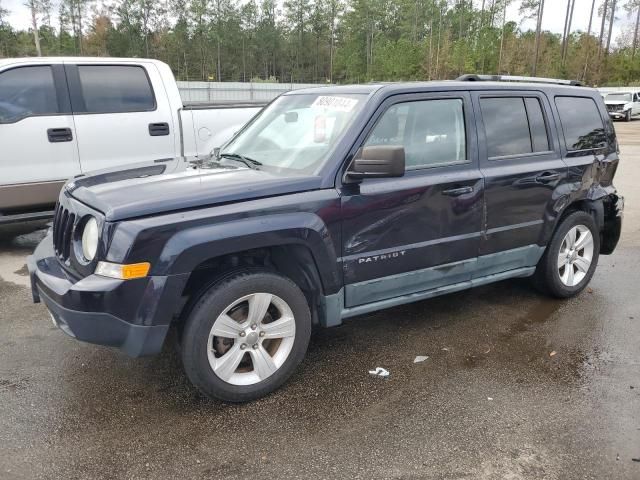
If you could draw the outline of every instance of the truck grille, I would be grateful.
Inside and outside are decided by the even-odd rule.
[[[607,105],[608,112],[609,111],[613,111],[613,112],[622,110],[624,106],[625,105]]]
[[[59,203],[56,207],[53,224],[53,241],[55,253],[60,259],[65,260],[69,258],[71,246],[72,234],[75,222],[76,216]]]

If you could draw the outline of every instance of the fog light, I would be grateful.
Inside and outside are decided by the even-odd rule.
[[[117,264],[108,262],[100,261],[96,267],[95,274],[111,278],[127,280],[130,279],[141,278],[146,277],[151,267],[150,263],[146,262],[131,264]]]

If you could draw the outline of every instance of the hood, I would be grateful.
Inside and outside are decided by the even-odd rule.
[[[113,221],[185,209],[202,207],[231,202],[244,201],[267,197],[318,189],[321,184],[320,176],[296,176],[276,175],[263,170],[254,170],[247,167],[223,166],[217,164],[199,165],[184,158],[179,158],[132,165],[125,169],[103,170],[75,177],[65,186],[65,190],[78,200],[103,213],[107,221]]]

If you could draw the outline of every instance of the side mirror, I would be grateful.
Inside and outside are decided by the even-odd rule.
[[[353,179],[402,177],[405,172],[405,151],[403,146],[381,145],[383,146],[372,146],[359,149],[347,174],[347,176]]]

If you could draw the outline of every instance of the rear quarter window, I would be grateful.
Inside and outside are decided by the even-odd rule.
[[[578,97],[558,96],[555,100],[559,114],[566,144],[567,151],[576,151],[602,148],[607,146],[607,136],[604,123],[601,116],[596,103],[592,98],[586,97]]]

